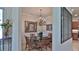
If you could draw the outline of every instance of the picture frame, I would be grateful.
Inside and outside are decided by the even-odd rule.
[[[36,32],[37,30],[37,22],[27,21],[25,21],[25,33],[28,32]]]
[[[68,40],[72,37],[72,16],[70,12],[64,7],[61,7],[61,44]]]
[[[52,24],[47,24],[46,27],[47,32],[48,31],[52,31]]]

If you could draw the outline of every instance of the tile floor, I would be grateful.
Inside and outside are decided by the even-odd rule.
[[[73,51],[79,51],[79,40],[74,40],[72,41]],[[5,51],[8,51],[6,50],[7,48],[7,43],[5,43],[4,46]],[[31,51],[40,51],[38,50],[34,49]],[[50,51],[52,50],[48,48],[47,52],[48,51]],[[45,49],[42,51],[46,51]],[[26,51],[27,51],[27,50],[26,49]]]
[[[79,40],[74,40],[72,41],[73,51],[79,51]]]

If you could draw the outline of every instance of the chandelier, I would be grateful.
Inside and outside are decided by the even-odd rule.
[[[39,20],[39,25],[42,26],[46,24],[46,19],[43,15],[42,17],[42,9],[40,9],[40,13]]]

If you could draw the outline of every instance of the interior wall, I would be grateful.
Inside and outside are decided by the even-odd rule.
[[[72,51],[72,38],[68,40],[62,44],[61,43],[61,8],[60,7],[56,7],[54,8],[53,9],[53,17],[52,15],[53,19],[53,23],[52,21],[53,25],[53,32],[52,30],[53,36],[53,45],[52,46],[54,51]]]
[[[21,43],[22,37],[22,33],[21,35],[22,31],[22,23],[21,12],[21,8],[19,7],[15,8],[17,7],[12,7],[12,18],[13,22],[12,33],[12,51],[22,51]]]

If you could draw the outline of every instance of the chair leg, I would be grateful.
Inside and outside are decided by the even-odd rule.
[[[25,51],[27,49],[27,45],[26,44]]]

